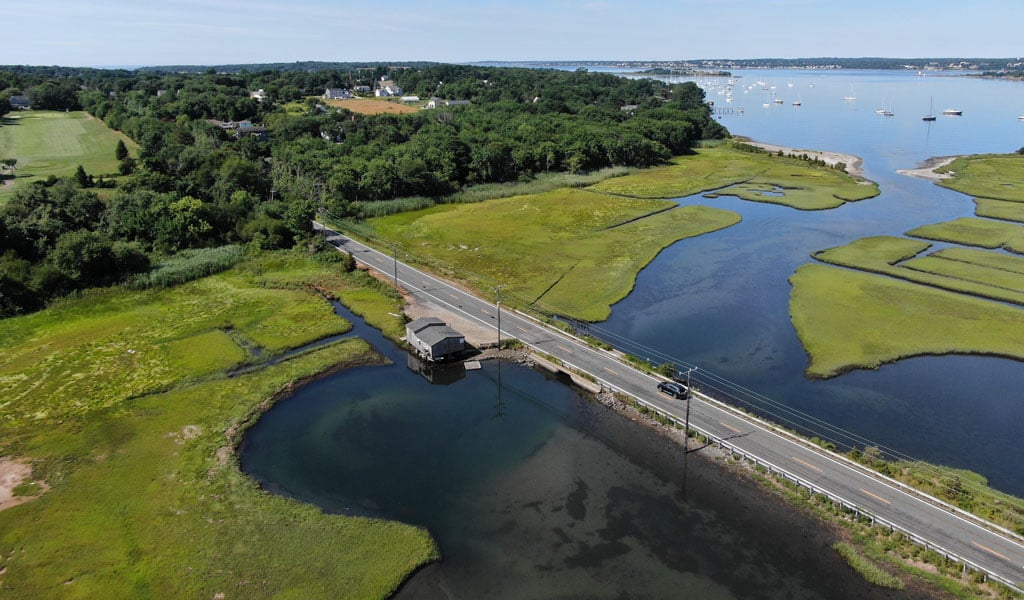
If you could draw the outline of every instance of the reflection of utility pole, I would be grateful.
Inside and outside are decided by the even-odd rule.
[[[502,399],[502,363],[499,355],[497,366],[498,370],[497,377],[497,401],[495,418],[502,418],[504,415],[504,403]]]

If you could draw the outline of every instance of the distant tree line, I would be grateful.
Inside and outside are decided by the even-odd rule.
[[[318,208],[339,216],[358,216],[362,201],[386,201],[411,196],[442,197],[478,183],[525,181],[543,172],[582,172],[615,165],[645,167],[689,151],[698,139],[726,137],[727,131],[713,120],[701,89],[692,83],[671,85],[648,79],[628,79],[601,73],[440,65],[377,65],[341,69],[219,72],[210,68],[198,73],[26,67],[0,69],[0,98],[28,94],[35,108],[84,109],[139,143],[137,156],[130,156],[123,144],[111,149],[123,176],[117,189],[98,198],[89,188],[100,184],[82,168],[71,177],[20,187],[0,208],[0,317],[38,308],[51,298],[85,287],[108,285],[149,269],[151,262],[187,249],[243,244],[266,249],[285,248],[311,240],[311,222]],[[383,78],[394,80],[407,94],[470,101],[470,105],[424,110],[409,115],[364,115],[329,108],[312,99],[286,111],[285,103],[322,94],[325,87],[372,85]],[[240,120],[260,124],[270,137],[248,135],[236,125]],[[263,89],[269,97],[262,103],[249,96],[254,89]]]

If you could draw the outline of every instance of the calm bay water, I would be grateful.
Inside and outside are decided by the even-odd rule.
[[[276,406],[245,436],[242,466],[269,489],[340,513],[379,516],[427,527],[440,545],[445,561],[414,577],[401,598],[555,597],[882,598],[835,558],[823,533],[721,469],[690,457],[687,468],[677,446],[577,395],[562,382],[520,367],[488,365],[446,385],[433,385],[406,367],[406,355],[355,319],[359,333],[398,364],[360,369],[312,383]],[[788,319],[789,276],[816,251],[869,235],[898,234],[918,225],[974,214],[971,198],[895,173],[932,156],[1013,151],[1023,145],[1024,84],[884,72],[753,71],[738,73],[732,104],[708,84],[709,100],[744,112],[720,117],[732,133],[775,144],[852,153],[863,157],[865,176],[881,184],[881,196],[830,211],[808,212],[726,198],[683,197],[680,202],[726,207],[744,216],[740,225],[668,247],[640,275],[633,293],[614,307],[611,318],[590,331],[639,356],[699,364],[703,386],[814,434],[858,445],[873,444],[929,461],[968,468],[986,474],[997,487],[1024,496],[1024,467],[1018,460],[1016,423],[1024,422],[1024,363],[984,357],[925,357],[817,382],[803,378],[806,356]],[[937,112],[950,106],[965,111],[962,117],[940,117],[931,126],[921,121],[932,97]],[[758,85],[743,95],[740,85],[771,84],[785,103],[761,107],[769,95]],[[873,113],[882,105],[896,112],[891,119]]]
[[[830,548],[833,539],[810,520],[750,482],[696,455],[685,457],[678,446],[658,434],[578,395],[567,383],[526,367],[488,363],[447,385],[434,385],[406,366],[406,354],[348,314],[360,326],[357,332],[396,362],[389,366],[361,368],[311,383],[276,405],[246,435],[241,453],[242,468],[272,491],[320,506],[329,512],[387,518],[427,527],[442,549],[443,562],[418,573],[399,593],[398,599],[557,598],[884,598],[886,594],[863,581]]]
[[[611,318],[593,331],[641,355],[689,362],[770,399],[756,397],[705,379],[739,402],[806,431],[848,444],[872,444],[927,461],[971,469],[987,476],[995,487],[1024,496],[1024,465],[1019,460],[1019,432],[1011,424],[1024,422],[1024,363],[998,358],[956,356],[911,358],[873,371],[854,372],[826,381],[807,381],[802,375],[808,360],[788,319],[789,276],[815,252],[871,235],[898,235],[918,225],[974,215],[972,198],[898,173],[896,169],[913,168],[929,157],[988,152],[1007,153],[1024,146],[1024,124],[1015,117],[1024,111],[1024,83],[882,71],[756,71],[736,72],[732,104],[718,91],[725,78],[705,82],[710,101],[744,113],[719,117],[734,135],[786,146],[844,152],[864,158],[864,175],[880,184],[881,196],[828,211],[808,212],[729,199],[683,198],[681,204],[697,203],[728,208],[743,215],[742,224],[710,236],[680,242],[662,253],[639,277],[634,293],[615,306]],[[947,107],[963,110],[962,117],[941,116],[932,124],[920,120],[934,101],[936,114]],[[893,108],[893,118],[874,114],[882,106]]]

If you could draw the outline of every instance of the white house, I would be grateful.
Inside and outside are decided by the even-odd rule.
[[[347,89],[337,88],[326,88],[325,92],[322,97],[325,99],[348,99],[352,97],[351,93]]]
[[[403,91],[400,87],[395,84],[394,81],[384,78],[383,77],[380,81],[376,82],[375,96],[380,97],[398,97],[402,95]]]
[[[263,88],[254,91],[250,91],[249,97],[256,100],[256,101],[261,103],[265,101],[267,97],[267,95]]]

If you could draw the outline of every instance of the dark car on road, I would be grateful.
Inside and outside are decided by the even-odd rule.
[[[687,397],[687,389],[686,385],[678,382],[660,382],[658,385],[658,391],[679,399]]]

